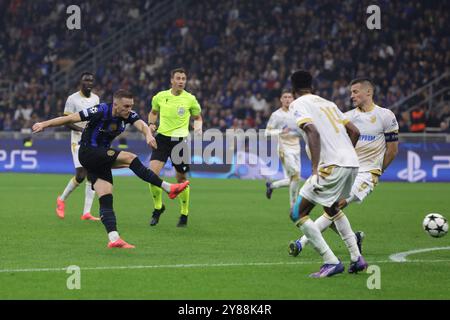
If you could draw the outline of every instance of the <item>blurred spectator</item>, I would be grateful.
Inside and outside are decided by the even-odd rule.
[[[424,132],[426,128],[426,115],[424,109],[421,107],[417,107],[412,110],[410,114],[411,125],[410,126],[410,131],[416,133],[420,132]]]
[[[449,122],[447,121],[442,121],[440,124],[441,133],[448,133],[446,134],[450,133],[450,129]]]
[[[426,127],[429,128],[439,128],[441,123],[441,119],[438,116],[438,112],[435,110],[433,109],[429,111],[426,120]]]

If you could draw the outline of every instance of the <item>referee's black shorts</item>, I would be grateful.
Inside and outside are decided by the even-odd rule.
[[[152,152],[150,161],[157,160],[165,163],[169,156],[176,171],[180,173],[186,173],[190,170],[189,165],[186,161],[183,160],[184,156],[183,150],[187,150],[189,155],[189,147],[187,143],[186,138],[177,138],[165,136],[161,134],[157,134],[155,138],[157,143],[157,149],[154,149]],[[172,149],[179,144],[180,144],[175,151],[174,156],[172,158]],[[178,149],[181,152],[176,152]]]
[[[81,145],[79,149],[79,160],[82,165],[87,171],[88,180],[94,185],[97,179],[101,179],[113,184],[112,169],[113,164],[116,160],[118,156],[121,151],[116,150],[111,148],[101,147],[97,147],[87,146]]]

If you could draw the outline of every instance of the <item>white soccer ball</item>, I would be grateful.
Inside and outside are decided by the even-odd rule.
[[[443,236],[447,234],[448,230],[448,222],[446,218],[441,215],[437,213],[430,213],[424,218],[423,223],[423,228],[430,236],[438,238]]]

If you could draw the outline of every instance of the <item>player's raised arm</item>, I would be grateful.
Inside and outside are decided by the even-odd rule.
[[[67,116],[65,116],[59,117],[42,122],[35,123],[32,127],[33,133],[37,133],[44,130],[45,128],[50,127],[56,127],[64,125],[69,123],[73,123],[80,122],[81,118],[79,113],[74,113]]]
[[[349,121],[345,123],[345,127],[348,135],[349,136],[354,147],[355,147],[360,135],[360,132],[358,128],[350,121]]]
[[[155,139],[152,134],[151,130],[143,120],[138,120],[132,124],[135,126],[139,131],[141,131],[144,136],[146,140],[146,143],[151,147],[155,149],[157,148],[157,144]]]

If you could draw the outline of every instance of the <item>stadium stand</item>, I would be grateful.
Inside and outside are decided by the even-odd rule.
[[[382,30],[367,30],[365,9],[370,2],[356,0],[343,3],[329,0],[318,2],[310,0],[294,3],[288,0],[270,1],[219,1],[195,0],[175,18],[152,31],[138,36],[117,55],[99,65],[95,71],[97,80],[96,92],[104,99],[109,100],[113,91],[120,87],[132,90],[136,95],[136,111],[146,118],[152,95],[168,86],[169,71],[175,67],[184,66],[189,72],[189,90],[196,94],[202,106],[206,128],[264,128],[271,112],[279,106],[278,97],[283,88],[289,87],[288,75],[296,68],[308,68],[316,78],[315,88],[317,93],[334,101],[344,111],[350,107],[347,83],[356,76],[368,76],[376,83],[376,103],[389,107],[406,98],[412,96],[408,101],[394,108],[402,131],[407,133],[414,125],[411,121],[412,108],[422,101],[428,101],[419,106],[425,111],[424,127],[436,128],[435,132],[448,132],[450,113],[449,95],[450,77],[445,77],[439,83],[442,93],[431,98],[429,91],[419,89],[450,71],[450,36],[446,25],[450,17],[450,3],[446,1],[379,1],[382,14]],[[0,131],[16,131],[30,127],[32,122],[53,117],[63,111],[65,98],[73,91],[58,91],[53,88],[50,77],[52,73],[71,66],[76,58],[107,36],[114,33],[152,8],[152,1],[136,1],[134,7],[124,5],[126,1],[104,1],[86,2],[80,5],[84,16],[82,31],[71,31],[65,28],[65,8],[70,4],[59,1],[29,1],[13,0],[0,2],[0,73],[4,89],[0,91]]]

